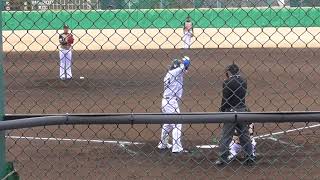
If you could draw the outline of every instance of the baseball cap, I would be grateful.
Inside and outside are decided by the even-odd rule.
[[[239,68],[236,64],[232,64],[228,66],[227,65],[226,71],[228,71],[233,75],[240,73],[239,72]]]

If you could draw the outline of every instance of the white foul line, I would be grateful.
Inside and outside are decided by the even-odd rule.
[[[198,145],[195,147],[202,149],[211,149],[219,147],[218,145]]]
[[[258,139],[260,138],[267,137],[275,135],[283,134],[287,133],[301,130],[308,129],[320,126],[320,124],[316,124],[316,125],[309,126],[298,128],[285,131],[281,131],[269,134],[262,135],[254,137],[254,139]]]
[[[129,152],[130,154],[135,155],[138,153],[134,151],[129,149],[125,144],[119,144],[119,146],[125,149],[125,151]]]
[[[273,137],[268,137],[266,138],[261,138],[263,139],[267,139],[278,142],[282,144],[283,144],[294,147],[295,148],[300,148],[303,146],[297,146],[297,145],[286,142]]]
[[[129,145],[133,144],[135,145],[142,144],[144,143],[138,142],[121,141],[109,140],[104,140],[94,139],[90,140],[86,139],[80,139],[62,138],[50,138],[36,137],[18,136],[6,136],[6,138],[17,139],[34,140],[51,141],[65,141],[82,142],[86,142],[91,143],[89,142],[98,143],[108,143],[112,144]]]
[[[307,129],[318,127],[320,126],[320,123],[315,125],[303,127],[294,129],[292,129],[285,131],[281,131],[269,134],[262,135],[254,137],[252,138],[254,139],[258,139],[268,137],[275,135],[277,135],[291,132]],[[204,149],[210,149],[218,147],[218,145],[198,145],[195,147],[199,148]],[[267,139],[274,140],[276,139],[269,138]],[[278,141],[280,142],[279,139]],[[296,146],[299,147],[301,146]]]
[[[137,142],[123,141],[105,140],[101,140],[95,139],[91,140],[85,139],[81,139],[61,138],[47,138],[37,137],[17,136],[6,136],[6,138],[17,139],[35,140],[52,141],[68,141],[79,142],[83,142],[104,143],[117,144],[121,146],[122,147],[124,147],[124,145],[129,145],[133,144],[136,145],[140,144],[144,144],[145,143]],[[297,131],[305,129],[308,129],[320,126],[320,124],[316,124],[316,125],[309,126],[293,129],[285,131],[281,131],[269,134],[262,135],[254,137],[254,139],[257,139],[271,136],[281,134]],[[198,145],[197,148],[209,149],[218,147],[218,145]]]

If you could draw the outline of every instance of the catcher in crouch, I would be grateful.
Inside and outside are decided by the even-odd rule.
[[[236,130],[238,129],[236,129],[234,134],[233,139],[229,145],[230,151],[228,158],[229,161],[234,160],[241,151],[243,148],[240,143],[239,135],[240,137],[241,133]],[[254,123],[251,123],[249,126],[249,130],[250,136],[252,147],[252,153],[253,159],[256,159],[256,146],[257,144],[253,136],[254,134]]]
[[[61,80],[65,80],[73,78],[72,77],[72,73],[71,69],[72,61],[72,45],[74,42],[73,34],[69,33],[69,27],[66,25],[64,25],[64,30],[63,34],[60,34],[59,37],[59,41],[60,45],[59,49],[60,65],[60,72],[59,76]]]

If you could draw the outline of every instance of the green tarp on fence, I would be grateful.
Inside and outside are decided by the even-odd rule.
[[[204,28],[218,28],[227,27],[231,28],[244,27],[248,28],[251,27],[311,27],[320,26],[320,8],[284,8],[280,9],[266,8],[261,9],[251,8],[246,9],[206,9],[174,10],[170,9],[160,10],[148,9],[150,10],[120,10],[94,11],[51,11],[39,12],[35,11],[27,12],[3,12],[3,30],[38,30],[61,29],[65,22],[73,29],[120,29],[149,28],[181,28],[186,17],[190,15],[194,23],[195,27]]]

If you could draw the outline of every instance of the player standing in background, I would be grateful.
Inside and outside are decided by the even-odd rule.
[[[242,147],[240,143],[239,136],[242,134],[236,130],[232,141],[229,146],[230,150],[230,156],[229,154],[228,159],[229,161],[234,160],[242,149]],[[254,134],[254,123],[251,123],[249,126],[249,130],[250,136],[252,147],[252,157],[255,161],[256,157],[256,144],[257,144],[253,136]]]
[[[72,77],[72,73],[71,69],[72,63],[72,45],[74,41],[73,35],[70,33],[69,32],[69,27],[66,25],[64,25],[64,30],[63,34],[60,34],[59,37],[59,41],[60,45],[59,49],[60,65],[60,72],[59,76],[61,80],[71,79]]]
[[[277,0],[279,6],[281,7],[285,7],[285,0]]]
[[[183,37],[183,41],[184,45],[183,48],[185,49],[189,49],[191,45],[191,39],[193,36],[193,28],[192,23],[189,16],[188,16],[184,25]]]
[[[178,101],[181,100],[183,92],[183,78],[186,71],[190,65],[190,58],[186,56],[180,61],[175,59],[172,63],[164,79],[164,90],[162,102],[162,113],[180,113]],[[161,140],[158,146],[159,149],[168,149],[172,147],[172,152],[175,153],[184,152],[181,142],[181,136],[182,124],[164,124],[162,127]],[[172,139],[173,145],[169,144],[169,134],[172,130]]]

